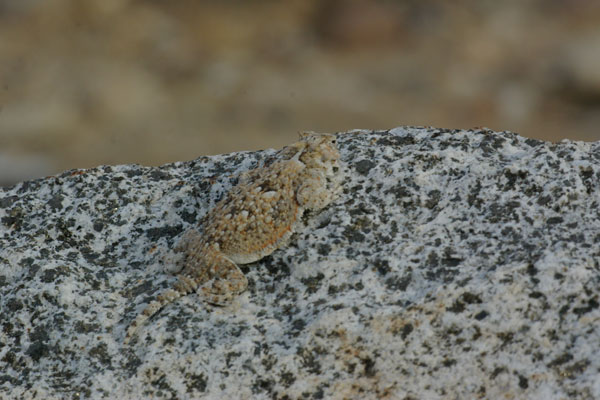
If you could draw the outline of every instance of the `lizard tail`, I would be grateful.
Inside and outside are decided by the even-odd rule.
[[[131,339],[135,334],[138,328],[146,322],[150,318],[161,309],[168,304],[181,297],[196,291],[198,287],[198,283],[193,279],[184,275],[180,275],[174,289],[169,289],[159,295],[156,300],[152,301],[135,319],[129,326],[125,335],[124,344],[128,344]]]

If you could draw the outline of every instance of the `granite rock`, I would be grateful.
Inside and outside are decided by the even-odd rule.
[[[0,399],[174,398],[405,399],[513,398],[576,399],[600,398],[600,143],[568,142],[552,143],[528,139],[509,132],[402,127],[387,131],[359,131],[340,134],[338,142],[344,166],[344,193],[321,213],[304,216],[305,228],[295,234],[289,246],[243,268],[250,287],[227,308],[202,304],[196,295],[187,296],[164,308],[139,330],[137,340],[124,346],[125,328],[156,294],[174,282],[177,265],[176,243],[186,230],[195,225],[236,181],[236,174],[251,168],[275,151],[244,152],[208,157],[156,167],[124,165],[69,171],[57,176],[25,182],[0,190]]]

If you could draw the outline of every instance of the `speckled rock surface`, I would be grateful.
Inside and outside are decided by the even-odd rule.
[[[564,142],[553,144],[486,130],[454,131],[426,128],[398,128],[390,131],[341,134],[338,141],[344,165],[344,194],[324,211],[305,217],[306,228],[294,235],[290,246],[244,268],[250,288],[227,307],[209,306],[191,294],[166,307],[139,330],[138,339],[123,346],[126,326],[159,291],[173,282],[177,264],[173,249],[180,237],[236,182],[235,174],[250,168],[273,151],[214,156],[152,168],[133,165],[100,167],[22,183],[0,191],[0,398],[48,399],[61,398],[324,398],[411,399],[508,398],[585,399],[600,398],[600,143]]]

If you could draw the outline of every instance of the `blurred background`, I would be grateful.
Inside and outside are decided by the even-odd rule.
[[[556,141],[566,138],[589,141],[600,140],[600,1],[596,0],[295,0],[215,1],[177,0],[0,0],[0,186],[73,168],[84,168],[104,164],[135,163],[154,165],[215,153],[280,147],[295,140],[299,130],[340,131],[357,128],[382,129],[405,125],[424,125],[451,128],[489,127],[495,130],[511,130],[528,137]]]

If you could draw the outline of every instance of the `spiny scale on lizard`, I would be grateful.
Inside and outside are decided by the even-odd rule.
[[[184,265],[173,288],[162,293],[139,314],[127,329],[125,343],[129,342],[139,327],[148,319],[162,308],[180,297],[196,292],[212,304],[225,305],[247,288],[247,279],[236,264],[245,264],[255,262],[287,244],[291,236],[299,227],[300,218],[305,210],[321,210],[335,199],[340,190],[339,165],[339,155],[335,141],[335,135],[308,132],[301,134],[301,140],[285,147],[276,154],[274,159],[265,165],[242,174],[237,185],[207,214],[202,235],[195,228],[185,233],[183,240]]]

